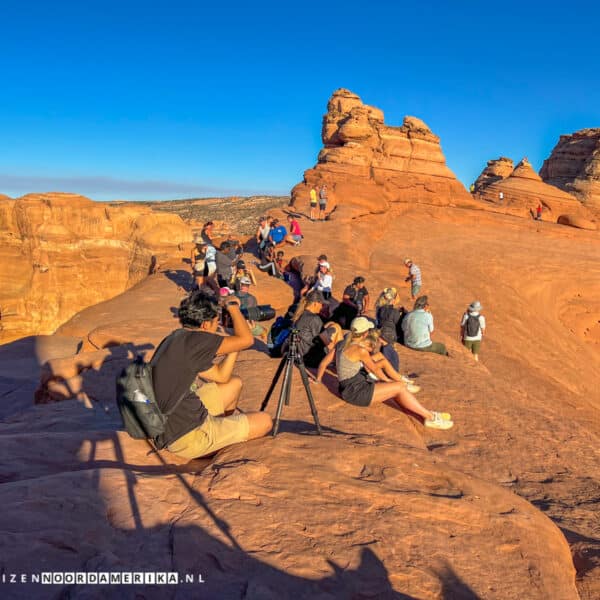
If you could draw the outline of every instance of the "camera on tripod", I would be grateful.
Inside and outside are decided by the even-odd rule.
[[[261,412],[265,410],[281,375],[283,375],[279,398],[272,434],[274,438],[278,433],[283,406],[290,403],[292,379],[294,368],[295,366],[300,374],[318,434],[322,433],[317,411],[313,396],[309,384],[308,375],[301,355],[298,346],[298,340],[299,330],[294,327],[290,331],[288,346],[274,376],[270,386],[260,408]]]

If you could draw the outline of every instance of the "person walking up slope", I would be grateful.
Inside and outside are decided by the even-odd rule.
[[[478,301],[474,301],[469,306],[463,316],[461,322],[461,339],[463,344],[473,355],[475,360],[478,361],[482,338],[486,327],[485,317],[480,314],[483,305]]]
[[[410,258],[405,258],[404,263],[408,269],[408,275],[405,279],[405,281],[410,282],[411,288],[411,299],[414,301],[420,292],[422,283],[421,270]]]

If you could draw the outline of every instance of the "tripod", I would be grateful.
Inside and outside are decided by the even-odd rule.
[[[292,329],[289,337],[290,343],[287,351],[280,363],[265,397],[259,410],[264,411],[282,373],[284,376],[281,388],[272,435],[275,437],[278,432],[283,404],[289,405],[293,370],[294,365],[298,368],[311,410],[318,434],[322,433],[317,411],[309,384],[307,372],[301,356],[298,350],[298,343],[297,339],[298,333],[298,329]]]

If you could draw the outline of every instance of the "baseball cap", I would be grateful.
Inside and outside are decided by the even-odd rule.
[[[246,276],[242,277],[241,277],[239,281],[241,285],[252,285],[252,282],[250,278]]]
[[[353,319],[350,325],[351,330],[357,333],[364,333],[369,330],[375,327],[374,323],[365,317],[358,317]]]

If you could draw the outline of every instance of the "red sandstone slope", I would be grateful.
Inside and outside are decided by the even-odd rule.
[[[151,267],[162,255],[176,252],[179,244],[188,243],[191,235],[189,229],[177,215],[158,214],[145,207],[127,206],[113,207],[72,194],[53,193],[49,194],[30,194],[15,200],[0,198],[0,309],[2,313],[0,341],[6,341],[28,334],[49,333],[79,310],[120,293],[147,275]]]
[[[588,600],[600,590],[600,548],[597,543],[598,455],[600,398],[597,391],[600,278],[596,266],[600,251],[596,234],[482,212],[475,228],[469,210],[397,205],[391,215],[372,215],[349,222],[303,223],[306,235],[301,254],[328,253],[336,274],[335,297],[355,274],[365,274],[372,293],[391,283],[402,287],[404,255],[409,255],[423,268],[424,290],[430,294],[437,330],[435,336],[449,345],[452,359],[400,350],[404,370],[418,373],[423,404],[452,411],[457,427],[446,433],[428,431],[389,405],[366,411],[347,406],[324,387],[314,389],[326,435],[313,438],[309,411],[296,376],[291,406],[284,410],[284,432],[276,440],[266,439],[222,451],[203,472],[204,462],[169,468],[145,454],[144,445],[116,432],[112,383],[130,344],[146,348],[176,324],[172,311],[181,297],[182,265],[151,277],[118,298],[86,311],[63,327],[63,332],[89,339],[95,346],[118,342],[120,347],[50,361],[54,376],[47,380],[41,393],[80,398],[31,408],[0,423],[0,444],[9,460],[2,475],[3,531],[27,531],[16,540],[2,536],[12,552],[3,552],[5,571],[45,558],[48,568],[138,569],[138,562],[181,571],[206,572],[206,587],[185,590],[199,597],[229,596],[298,597],[405,594],[409,597],[576,598],[571,558],[560,532],[537,509],[553,517],[568,537],[580,573],[579,592]],[[489,323],[480,365],[474,365],[458,342],[458,320],[468,301],[481,299]],[[237,370],[244,378],[243,406],[256,409],[277,364],[256,349],[241,353]],[[260,276],[258,298],[286,304],[290,292],[282,283]],[[20,524],[24,514],[38,525],[32,530]],[[78,503],[64,504],[64,487]],[[589,315],[588,325],[579,329],[583,315]],[[172,465],[182,462],[165,455]]]

